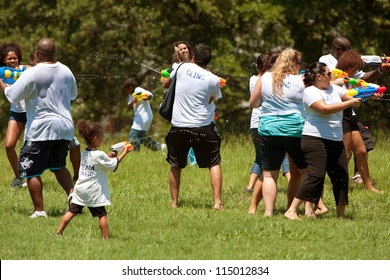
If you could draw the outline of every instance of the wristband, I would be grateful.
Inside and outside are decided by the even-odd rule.
[[[379,68],[377,70],[379,74],[383,74],[384,73],[381,69],[381,67],[377,67]]]

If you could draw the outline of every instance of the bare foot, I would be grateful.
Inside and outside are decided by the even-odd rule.
[[[284,217],[290,220],[297,220],[301,221],[301,217],[300,219],[296,212],[290,212],[288,211],[284,213]]]
[[[220,210],[224,210],[224,208],[222,204],[221,203],[214,205],[214,208],[212,209],[219,211]]]
[[[251,207],[250,205],[250,208],[248,210],[248,214],[256,214],[257,210],[257,208],[255,207]]]
[[[317,207],[317,208],[314,212],[315,215],[319,215],[327,213],[329,211],[326,207],[320,208]]]
[[[385,192],[383,190],[379,190],[374,187],[370,187],[372,188],[367,188],[368,191],[376,193],[382,194]]]
[[[173,201],[171,205],[173,209],[174,208],[178,208],[178,204],[177,203],[173,203]]]
[[[310,218],[316,218],[316,217],[315,213],[311,212],[312,213],[307,213],[306,212],[305,217]]]

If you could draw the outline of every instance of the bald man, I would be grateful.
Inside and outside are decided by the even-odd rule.
[[[6,87],[5,83],[0,82],[0,89],[3,90],[8,100],[13,103],[24,99],[26,104],[27,120],[25,139],[19,158],[19,168],[22,178],[27,178],[28,186],[34,207],[34,212],[30,218],[48,217],[44,207],[42,191],[43,186],[41,176],[45,169],[49,169],[54,173],[58,182],[69,196],[73,188],[73,183],[69,170],[65,167],[69,141],[73,141],[74,133],[74,126],[70,105],[71,101],[76,99],[78,92],[75,78],[69,68],[56,60],[56,49],[54,39],[44,38],[37,43],[36,50],[37,65],[26,70],[11,87]]]

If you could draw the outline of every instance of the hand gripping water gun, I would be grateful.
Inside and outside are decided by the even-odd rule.
[[[145,92],[137,92],[139,93],[134,93],[132,94],[133,98],[135,98],[139,101],[148,100],[150,96],[151,95],[149,95]]]
[[[166,68],[168,69],[163,69],[161,72],[161,79],[165,78],[169,78],[170,76],[170,74],[173,70],[173,68]],[[222,87],[226,85],[227,80],[223,78],[219,77],[220,81],[220,87]]]
[[[114,144],[110,148],[110,149],[113,153],[114,152],[116,158],[118,152],[119,152],[125,149],[125,148],[130,151],[133,150],[133,145],[130,143],[126,141],[125,141]]]
[[[161,72],[162,79],[163,78],[169,78],[170,76],[171,71],[172,73],[173,68],[166,68],[168,69],[163,69]]]
[[[385,91],[386,93],[387,88],[383,86],[381,87],[368,86],[362,87],[363,86],[359,87],[358,87],[351,89],[348,90],[347,93],[349,96],[353,96],[355,98],[362,98],[364,102],[365,100],[366,99],[370,97],[374,94],[379,94],[377,95],[382,96]]]
[[[19,77],[22,74],[23,70],[16,69],[16,68],[7,67],[3,66],[5,67],[0,67],[0,78],[2,78],[5,83],[9,84],[13,84]]]
[[[390,64],[390,57],[386,57],[386,56],[381,57],[376,55],[362,55],[361,58],[363,60],[364,64],[368,65],[381,66],[381,67],[386,66],[389,64]]]

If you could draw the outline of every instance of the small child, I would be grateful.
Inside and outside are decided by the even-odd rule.
[[[93,217],[99,217],[99,225],[103,239],[108,239],[109,233],[107,214],[105,206],[110,204],[110,195],[108,185],[108,179],[107,172],[116,170],[119,163],[129,151],[126,147],[118,157],[113,157],[113,152],[107,154],[97,149],[102,145],[104,136],[103,127],[97,123],[90,123],[80,120],[77,125],[79,135],[83,136],[88,147],[81,153],[81,165],[78,179],[74,187],[74,192],[69,195],[69,208],[67,212],[63,217],[57,230],[56,235],[62,235],[66,227],[76,214],[81,213],[84,206],[88,207]]]

